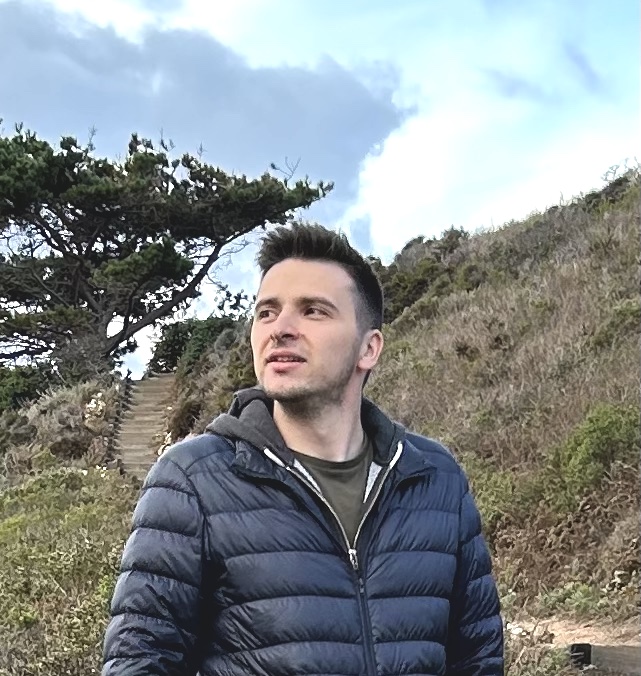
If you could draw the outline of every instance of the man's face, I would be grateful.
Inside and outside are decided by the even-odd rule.
[[[257,297],[251,339],[255,372],[259,383],[270,397],[282,403],[339,403],[349,383],[359,384],[364,371],[359,369],[359,361],[366,338],[362,336],[357,324],[354,283],[346,271],[336,263],[290,259],[286,259],[270,269],[263,279]]]

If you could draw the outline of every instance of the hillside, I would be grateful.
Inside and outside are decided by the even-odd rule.
[[[538,622],[554,621],[554,627],[593,624],[629,628],[638,618],[639,327],[641,320],[638,273],[640,174],[636,171],[610,183],[605,189],[493,231],[468,236],[452,228],[437,240],[418,239],[408,244],[388,268],[376,261],[387,295],[386,353],[366,392],[395,418],[419,432],[444,441],[463,463],[482,511],[501,592],[505,618],[513,625],[531,628]],[[22,411],[0,415],[0,558],[5,564],[0,572],[0,676],[99,673],[100,645],[119,558],[139,485],[107,467],[110,459],[109,432],[118,404],[118,382],[94,382],[49,394]],[[188,364],[178,364],[175,404],[166,414],[172,440],[202,431],[207,422],[229,404],[233,391],[253,383],[246,329],[229,329]],[[565,654],[551,649],[550,635],[507,630],[509,673],[537,676],[566,674]]]

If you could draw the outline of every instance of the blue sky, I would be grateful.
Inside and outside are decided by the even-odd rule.
[[[96,144],[100,153],[122,155],[132,130],[156,138],[162,128],[182,152],[204,145],[207,160],[226,169],[256,175],[273,162],[300,158],[299,173],[337,183],[333,194],[304,215],[349,232],[360,251],[388,259],[415,235],[437,235],[452,224],[471,230],[499,225],[599,186],[609,167],[635,161],[639,151],[639,1],[565,0],[455,0],[339,1],[267,0],[115,0],[91,3],[81,0],[0,0],[0,114],[6,126],[20,120],[53,142],[65,133],[84,138],[92,125],[98,128]],[[218,275],[234,287],[252,290],[257,282],[251,245],[231,266],[222,265]],[[130,364],[137,373],[149,355],[149,333]],[[209,307],[206,294],[193,310],[204,317]]]

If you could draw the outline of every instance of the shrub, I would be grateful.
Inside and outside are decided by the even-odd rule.
[[[641,446],[639,436],[639,409],[635,406],[618,406],[607,404],[598,404],[591,409],[585,419],[575,430],[565,442],[551,452],[548,466],[550,485],[549,499],[566,506],[571,510],[586,493],[597,486],[615,461],[633,464],[638,461],[639,451]]]
[[[462,458],[462,463],[470,478],[470,486],[474,495],[483,518],[484,528],[490,544],[496,530],[506,517],[514,511],[514,498],[517,482],[511,473],[498,470],[492,463],[472,455],[467,455]]]
[[[189,319],[183,322],[177,322],[163,327],[160,340],[155,345],[152,357],[148,364],[148,371],[157,373],[170,372],[177,369],[184,375],[190,373],[195,365],[207,350],[211,349],[220,335],[227,330],[235,327],[238,321],[228,316],[218,317],[213,316],[203,320],[195,319]]]
[[[211,317],[204,320],[196,320],[194,326],[192,334],[185,347],[185,349],[178,364],[178,371],[183,375],[189,374],[193,369],[196,364],[205,353],[215,345],[216,341],[224,331],[235,328],[237,321],[228,317]]]
[[[463,264],[457,270],[454,283],[454,288],[458,290],[471,291],[477,288],[487,280],[487,274],[484,268],[480,264],[469,261]]]
[[[42,466],[85,458],[90,454],[98,461],[103,461],[106,449],[101,442],[111,433],[110,425],[114,415],[119,395],[116,384],[106,379],[53,390],[45,394],[28,407],[18,412],[5,411],[0,417],[0,455],[5,456],[4,465],[0,470],[0,479],[7,481],[11,476],[25,473]]]
[[[567,649],[561,649],[552,645],[539,642],[536,638],[529,636],[523,638],[513,637],[507,632],[505,644],[505,674],[523,676],[576,676],[577,670],[571,665]]]
[[[7,410],[14,410],[38,398],[57,379],[49,365],[30,365],[26,366],[6,367],[0,366],[0,413]]]
[[[598,588],[583,582],[573,581],[565,583],[562,587],[547,590],[540,594],[537,600],[543,610],[552,613],[563,611],[585,615],[593,614],[607,604],[607,600]]]
[[[177,371],[177,384],[180,394],[169,419],[168,430],[173,439],[180,439],[192,432],[196,433],[201,432],[211,419],[228,408],[236,391],[256,384],[254,369],[248,331],[249,325],[243,321],[237,321],[232,326],[222,330],[212,345],[204,347],[203,351],[187,373],[180,365]]]
[[[6,454],[12,446],[18,446],[27,443],[35,434],[35,427],[31,424],[23,411],[7,410],[0,414],[0,456]]]
[[[160,339],[154,344],[152,356],[147,366],[147,371],[155,373],[167,373],[173,371],[176,367],[182,355],[193,332],[195,320],[190,319],[185,321],[170,324],[162,326]]]
[[[400,316],[403,310],[423,298],[428,292],[434,295],[444,295],[453,290],[452,277],[457,268],[453,256],[460,248],[462,243],[469,239],[469,234],[463,230],[452,227],[442,233],[441,238],[426,240],[421,236],[409,241],[388,267],[383,266],[378,258],[370,258],[370,263],[379,277],[383,287],[385,303],[384,312],[384,323],[390,323]]]

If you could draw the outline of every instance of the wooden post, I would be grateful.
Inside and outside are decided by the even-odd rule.
[[[641,646],[604,646],[592,645],[592,664],[599,669],[608,670],[628,675],[641,675]]]
[[[606,646],[586,644],[573,644],[570,648],[570,653],[573,664],[578,667],[582,667],[590,665],[595,667],[604,673],[612,672],[616,674],[624,674],[628,676],[641,676],[641,645]]]

